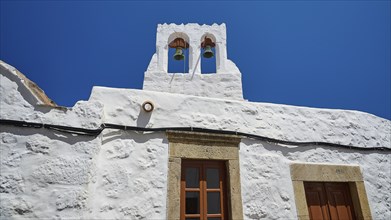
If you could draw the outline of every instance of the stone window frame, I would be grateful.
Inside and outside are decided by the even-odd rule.
[[[322,164],[300,163],[294,163],[290,165],[290,172],[294,191],[297,214],[298,219],[302,219],[305,220],[310,219],[309,214],[305,193],[304,182],[348,182],[349,187],[354,209],[357,219],[361,219],[368,220],[372,219],[362,174],[359,165],[340,165]]]
[[[168,131],[166,132],[169,143],[168,177],[167,194],[167,219],[180,219],[180,201],[181,165],[182,159],[213,160],[221,160],[226,161],[227,198],[228,214],[229,219],[243,219],[243,207],[241,195],[240,173],[239,156],[239,145],[241,141],[241,136],[221,134],[197,132],[175,131]]]

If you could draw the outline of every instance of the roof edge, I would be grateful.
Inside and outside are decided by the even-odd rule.
[[[58,107],[56,103],[48,97],[42,89],[34,82],[29,79],[22,73],[14,67],[1,60],[0,61],[0,73],[13,81],[18,84],[20,89],[20,86],[23,86],[23,90],[27,91],[31,96],[28,101],[33,105],[41,105],[54,107]]]

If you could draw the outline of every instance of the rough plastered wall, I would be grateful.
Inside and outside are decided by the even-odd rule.
[[[20,218],[43,219],[72,219],[81,218],[84,214],[88,206],[89,198],[89,189],[92,180],[96,175],[95,156],[99,150],[100,144],[99,139],[83,136],[76,136],[39,129],[18,128],[7,126],[1,126],[0,130],[1,160],[0,171],[0,219]]]
[[[167,141],[163,134],[138,134],[133,132],[129,132],[114,130],[107,130],[102,135],[102,145],[99,153],[96,158],[96,167],[97,171],[95,181],[89,193],[89,212],[87,216],[88,219],[164,219],[166,215],[167,181],[168,147]]]
[[[77,136],[39,129],[19,128],[7,126],[1,126],[0,131],[1,157],[0,192],[0,219],[17,218],[48,219],[162,219],[166,216],[167,170],[167,142],[162,134],[152,134],[148,135],[117,131],[107,131],[99,137]]]
[[[261,135],[277,139],[301,142],[325,142],[356,146],[365,148],[372,147],[384,147],[391,148],[391,121],[367,113],[356,111],[324,109],[242,101],[218,99],[150,91],[127,89],[117,89],[101,87],[94,87],[89,101],[93,102],[98,101],[104,104],[104,119],[106,123],[153,128],[164,127],[196,127],[223,130],[229,130]],[[146,113],[140,107],[146,100],[154,103],[155,109],[150,113]]]
[[[69,134],[53,130],[0,126],[0,218],[9,219],[29,218],[38,219],[164,219],[166,215],[168,144],[164,133],[137,133],[128,131],[106,130],[97,137]],[[80,101],[72,108],[48,107],[37,105],[29,92],[20,88],[19,77],[12,78],[16,70],[11,66],[2,64],[0,79],[0,118],[38,122],[86,128],[96,128],[102,123],[108,123],[144,127],[199,127],[223,130],[232,130],[292,141],[315,141],[336,143],[361,147],[390,147],[391,121],[366,113],[354,111],[319,109],[262,103],[257,103],[210,98],[160,92],[94,87],[89,101]],[[359,164],[362,170],[373,219],[388,219],[391,214],[390,202],[391,180],[389,151],[362,151],[316,146],[301,147],[277,145],[243,138],[240,147],[240,157],[244,218],[249,219],[295,219],[296,211],[288,164],[295,162],[305,162],[335,164]],[[152,101],[156,107],[150,114],[141,110],[141,104],[147,100]]]
[[[348,149],[326,147],[324,146],[309,146],[305,147],[291,146],[286,146],[248,139],[243,139],[240,148],[240,161],[243,207],[244,217],[250,219],[295,219],[296,213],[296,207],[289,165],[292,163],[306,163],[344,165],[359,165],[363,175],[366,190],[373,219],[391,219],[391,177],[390,172],[391,160],[389,152],[379,151],[360,151]]]
[[[166,178],[168,158],[167,143],[164,134],[140,134],[107,130],[97,137],[78,135],[40,128],[25,128],[1,125],[0,130],[0,219],[161,219],[165,217],[166,192]],[[51,107],[40,105],[39,100],[34,97],[24,85],[16,70],[7,64],[1,63],[0,86],[0,118],[94,129],[104,122],[103,105],[97,101],[79,101],[73,108]]]
[[[99,100],[104,104],[105,120],[110,123],[146,127],[197,127],[246,132],[283,140],[329,142],[366,148],[373,147],[383,147],[390,148],[391,124],[389,120],[383,119],[370,114],[356,111],[321,109],[262,103],[243,102],[183,95],[134,90],[94,87],[90,100]],[[373,219],[387,219],[391,217],[391,177],[390,169],[391,165],[389,151],[363,151],[317,146],[302,147],[277,145],[243,138],[240,148],[241,180],[244,217],[248,219],[294,219],[297,215],[289,167],[291,162],[302,162],[333,164],[359,165],[362,170]],[[152,101],[156,109],[151,113],[144,113],[139,106],[146,100]]]

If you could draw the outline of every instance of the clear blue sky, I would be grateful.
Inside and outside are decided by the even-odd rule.
[[[14,66],[36,83],[59,105],[73,106],[76,101],[88,99],[93,86],[100,86],[141,89],[144,72],[155,50],[156,27],[158,23],[189,23],[193,22],[203,24],[226,23],[228,57],[237,64],[242,73],[244,97],[253,102],[265,102],[315,107],[358,110],[371,113],[391,120],[390,22],[390,1],[195,1],[188,2],[180,1],[163,2],[159,1],[83,1],[1,1],[0,12],[1,20],[0,59]]]

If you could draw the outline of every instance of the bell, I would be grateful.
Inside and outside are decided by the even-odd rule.
[[[214,54],[212,50],[210,45],[206,45],[204,50],[203,57],[208,58],[210,58],[214,56]]]
[[[180,61],[178,60],[183,60],[185,56],[184,55],[181,47],[177,47],[176,50],[176,51],[173,57],[175,58],[173,59]]]

